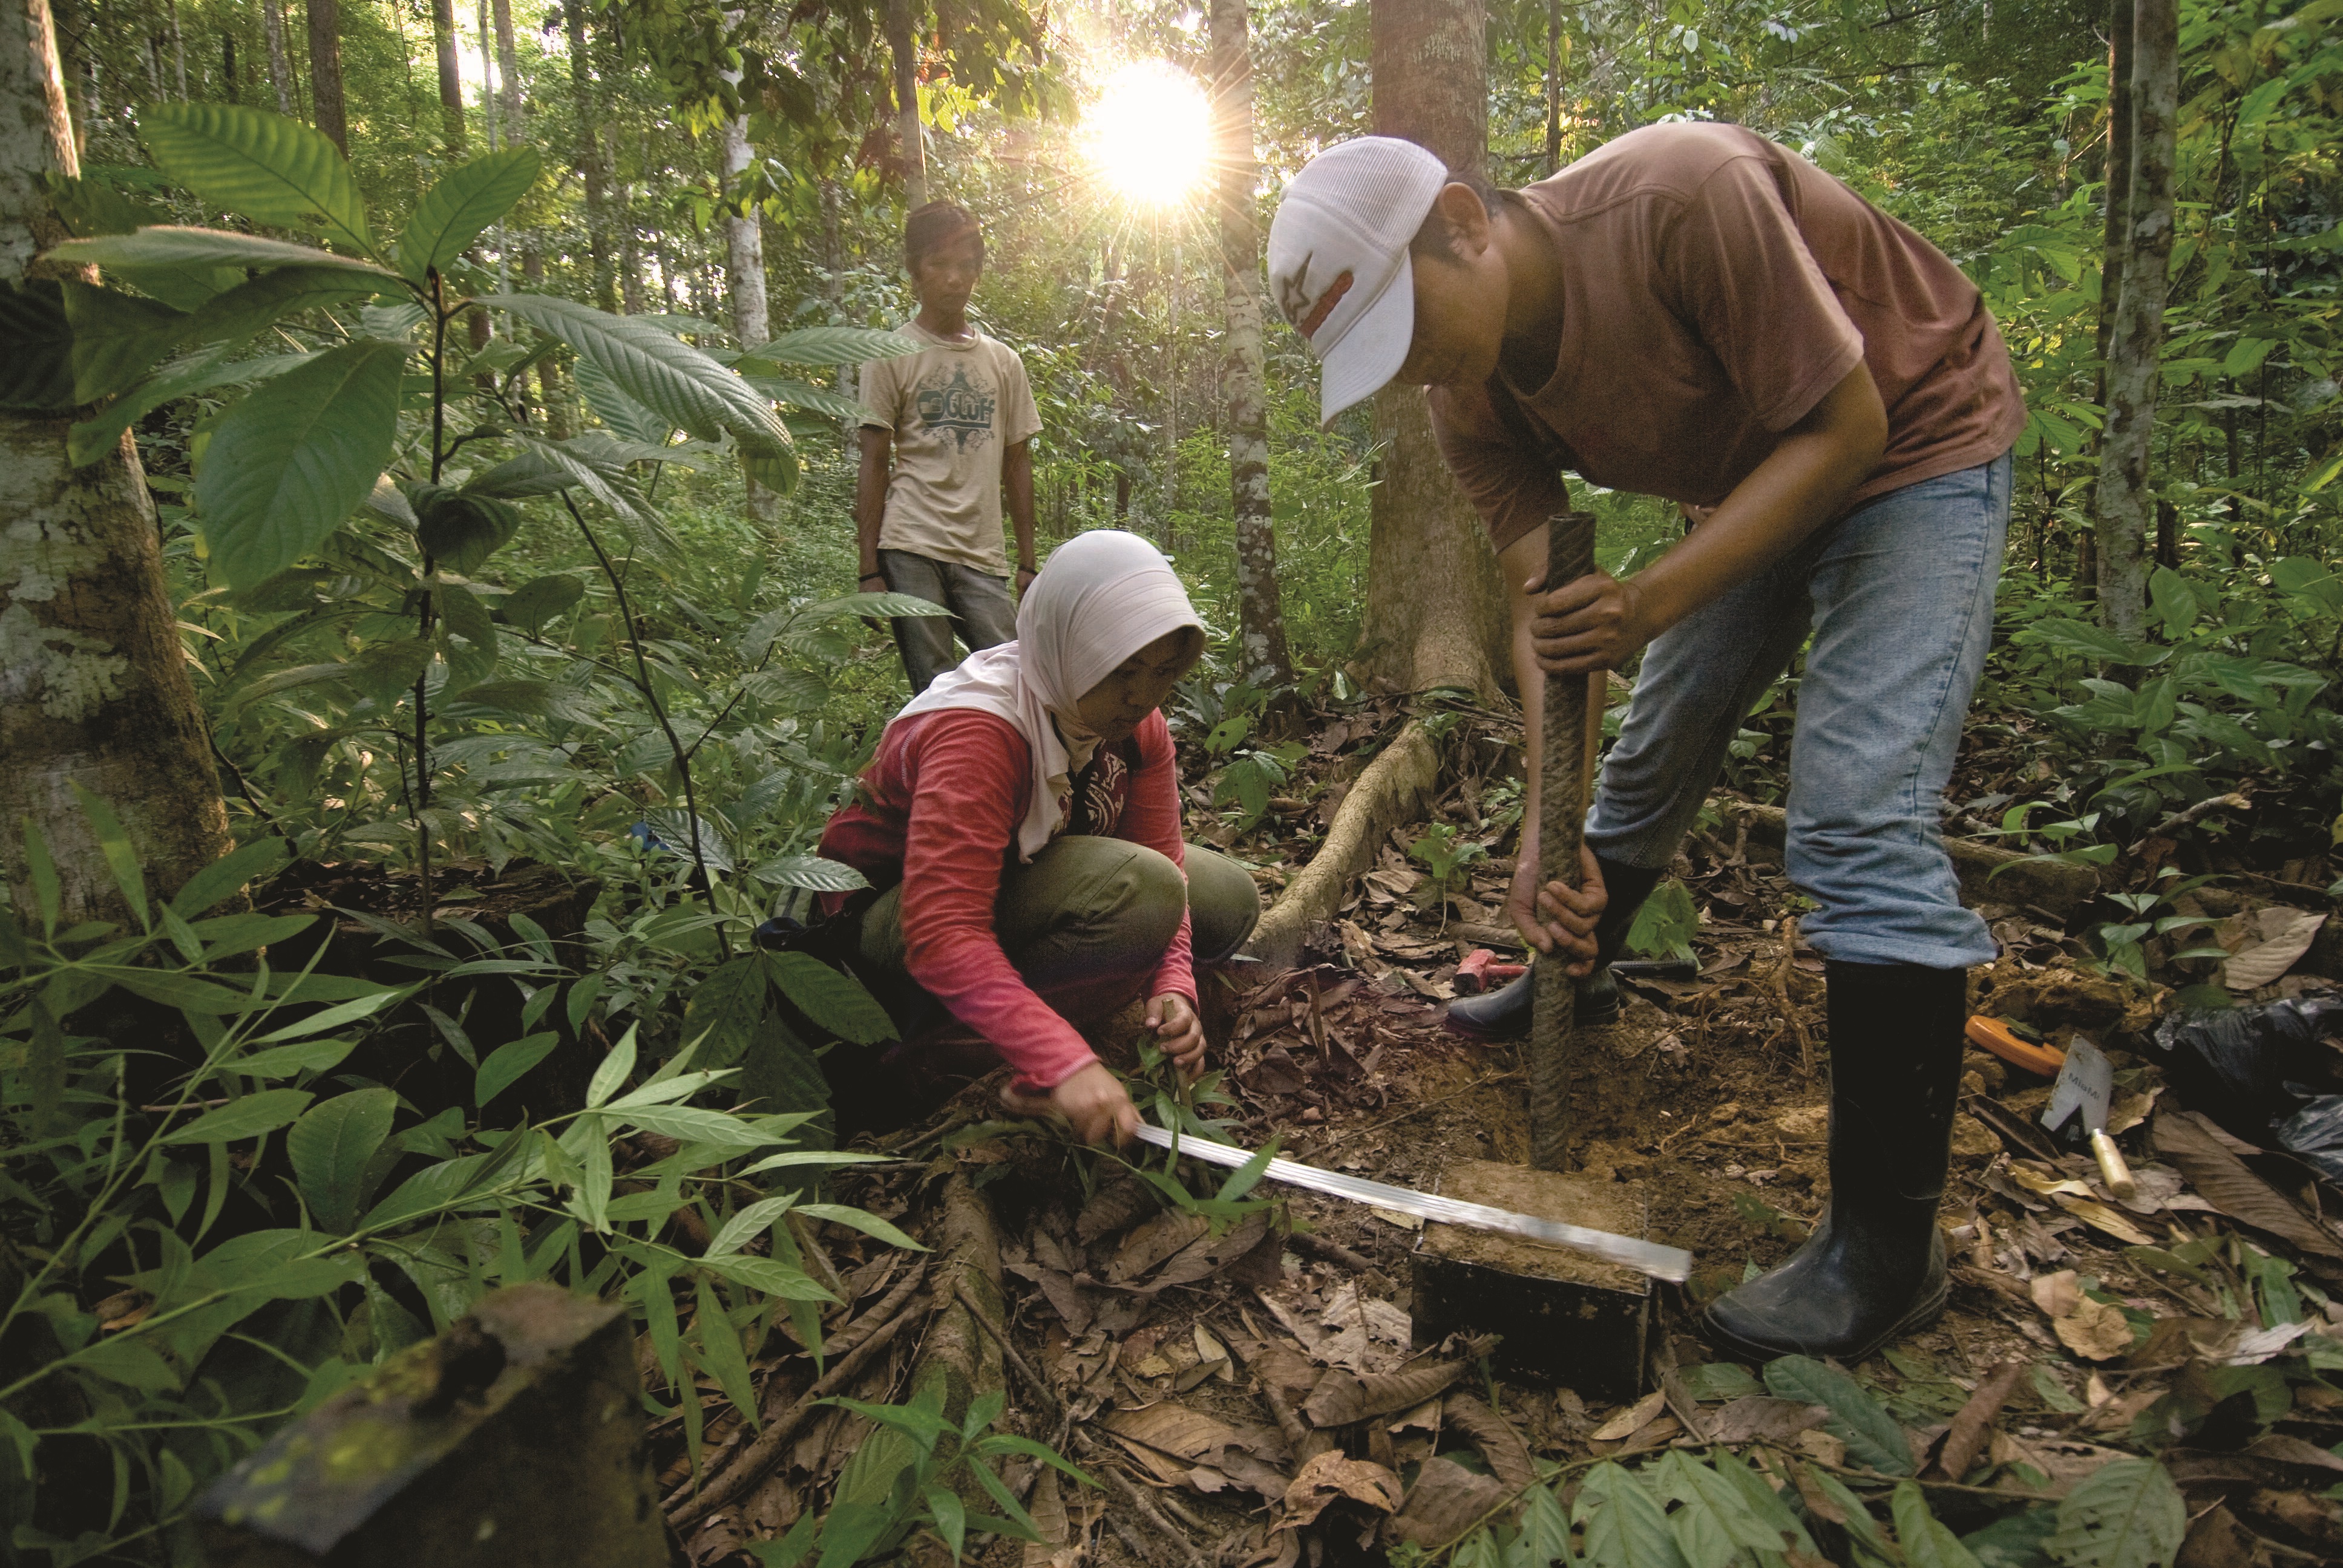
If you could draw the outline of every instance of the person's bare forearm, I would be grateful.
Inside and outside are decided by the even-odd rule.
[[[880,575],[878,553],[889,480],[890,438],[888,432],[870,427],[860,430],[861,457],[856,489],[856,517],[860,577]]]
[[[1035,569],[1035,487],[1030,439],[1012,446],[1004,457],[1004,478],[1007,500],[1017,544],[1017,567],[1029,571]]]

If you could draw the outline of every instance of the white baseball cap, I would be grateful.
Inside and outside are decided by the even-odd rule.
[[[1444,162],[1422,146],[1396,138],[1372,136],[1337,145],[1314,157],[1286,187],[1270,229],[1266,256],[1272,287],[1280,308],[1322,363],[1322,421],[1326,422],[1389,383],[1409,354],[1413,333],[1413,278],[1409,246],[1450,177]]]

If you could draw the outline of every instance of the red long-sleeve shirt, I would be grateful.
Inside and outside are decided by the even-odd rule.
[[[1029,744],[1008,720],[976,709],[944,709],[894,722],[862,777],[857,799],[832,817],[820,842],[822,855],[857,868],[878,888],[902,883],[901,915],[910,975],[962,1021],[982,1034],[1018,1071],[1021,1089],[1051,1090],[1097,1059],[1077,1030],[1023,982],[1000,944],[993,924],[997,900],[1033,789]],[[1101,749],[1074,815],[1081,829],[1144,845],[1184,866],[1177,769],[1167,723],[1159,711],[1142,721],[1125,748]],[[1184,912],[1148,994],[1177,993],[1194,1002],[1190,920]],[[1124,751],[1136,751],[1136,765],[1124,766]]]

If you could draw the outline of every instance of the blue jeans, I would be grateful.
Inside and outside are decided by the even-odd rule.
[[[1797,697],[1787,808],[1787,872],[1820,907],[1801,920],[1801,935],[1828,959],[1952,969],[1991,960],[1996,950],[1983,919],[1963,907],[1938,821],[1967,706],[1986,657],[2010,508],[2011,458],[1904,487],[1868,502],[1655,639],[1645,653],[1619,740],[1604,761],[1585,835],[1601,855],[1627,866],[1664,869],[1695,819],[1743,719],[1812,635]]]

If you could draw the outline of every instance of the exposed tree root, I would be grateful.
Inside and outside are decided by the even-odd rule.
[[[1363,771],[1342,803],[1321,847],[1262,918],[1250,945],[1251,952],[1273,969],[1293,966],[1309,938],[1336,915],[1352,879],[1373,867],[1380,840],[1393,828],[1418,819],[1438,789],[1443,768],[1440,749],[1421,719],[1412,719],[1394,740]]]

